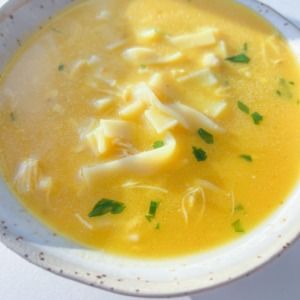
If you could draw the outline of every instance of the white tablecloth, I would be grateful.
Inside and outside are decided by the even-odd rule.
[[[71,281],[54,275],[28,263],[10,251],[0,244],[0,300],[97,300],[101,299],[106,300],[122,300],[137,299],[130,297],[126,297],[112,294]],[[300,300],[300,241],[298,241],[280,257],[249,277],[230,284],[224,287],[200,294],[189,297],[183,297],[179,299],[192,300],[278,300]],[[264,0],[262,1],[272,6],[278,10],[292,21],[300,26],[300,0]]]

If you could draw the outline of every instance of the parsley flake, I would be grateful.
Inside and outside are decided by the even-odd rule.
[[[209,144],[213,144],[214,142],[214,136],[205,130],[201,128],[198,130],[198,134],[205,143]]]
[[[254,124],[259,125],[263,120],[263,116],[257,112],[255,112],[251,114],[252,119],[253,119]]]
[[[124,204],[124,203],[109,199],[107,199],[103,198],[103,199],[99,201],[88,215],[90,218],[93,217],[101,216],[109,213],[114,214],[120,214],[126,208]]]
[[[237,204],[234,209],[235,212],[240,212],[244,211],[244,206],[241,204]]]
[[[198,162],[201,161],[205,161],[207,159],[207,155],[205,151],[203,149],[195,147],[193,147],[193,153],[195,157]]]
[[[251,162],[253,161],[252,156],[246,154],[242,154],[241,156],[240,154],[240,158],[241,158],[246,161]]]
[[[17,121],[16,120],[16,116],[14,112],[12,112],[8,115],[10,116],[10,120],[13,122]]]
[[[64,64],[60,64],[58,67],[58,71],[63,71],[65,67],[65,65]]]
[[[250,110],[248,106],[241,101],[238,101],[237,104],[238,108],[243,112],[247,114],[251,113],[250,112]]]
[[[246,54],[242,53],[240,54],[226,58],[226,60],[231,62],[234,63],[239,63],[248,64],[250,61],[250,59]]]
[[[237,220],[233,223],[232,224],[234,231],[238,233],[244,233],[245,231],[239,218],[238,220]]]
[[[152,220],[155,216],[159,205],[159,201],[156,201],[154,200],[150,202],[149,210],[147,216],[146,214],[146,218],[150,223]]]

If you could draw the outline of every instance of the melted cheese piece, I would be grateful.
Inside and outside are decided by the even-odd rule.
[[[160,170],[167,165],[174,156],[176,147],[176,141],[172,135],[168,135],[165,139],[165,144],[163,147],[143,152],[117,160],[101,163],[95,165],[82,167],[80,171],[80,176],[89,183],[93,182],[95,180],[100,180],[104,177],[112,174],[121,172],[138,174],[142,176],[150,175]]]

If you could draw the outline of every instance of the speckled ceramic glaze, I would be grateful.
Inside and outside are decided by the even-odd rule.
[[[111,255],[98,251],[90,250],[66,240],[52,232],[35,219],[16,201],[4,182],[0,178],[0,239],[8,247],[31,262],[54,273],[97,287],[124,294],[147,296],[168,296],[183,295],[217,286],[248,274],[277,255],[293,241],[300,233],[300,187],[293,192],[283,206],[260,226],[242,238],[218,249],[202,254],[174,259],[160,261],[131,259]],[[33,30],[40,28],[45,21],[70,2],[66,0],[0,0],[0,71],[11,56]],[[298,29],[269,7],[252,0],[239,0],[244,4],[263,16],[276,26],[287,38],[293,51],[300,61],[300,33]]]

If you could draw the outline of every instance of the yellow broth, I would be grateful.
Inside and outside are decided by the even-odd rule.
[[[123,255],[162,258],[204,251],[245,235],[282,204],[294,187],[299,177],[300,119],[299,71],[297,63],[286,42],[272,26],[245,7],[230,0],[122,0],[90,0],[76,3],[54,18],[24,44],[7,67],[2,77],[0,90],[1,106],[0,156],[3,176],[22,204],[38,218],[57,232],[87,246]],[[116,139],[110,139],[107,152],[95,154],[86,141],[86,134],[102,119],[129,121],[121,117],[119,111],[132,101],[132,87],[144,82],[165,106],[179,102],[205,114],[225,131],[214,132],[202,126],[190,129],[177,124],[166,131],[158,133],[145,116],[145,109],[150,109],[147,103],[129,120],[134,127],[134,133],[129,141],[116,145]],[[164,141],[169,133],[173,136],[177,147],[161,167],[156,160],[152,160],[153,172],[147,173],[130,167],[127,171],[122,168],[86,179],[82,175],[82,167],[102,164],[166,146]],[[111,199],[124,206],[119,213],[113,214],[109,211],[101,216],[89,217],[89,214],[100,199]],[[192,41],[181,37],[204,31],[211,27],[216,41],[209,45],[187,46]],[[144,53],[135,53],[128,61],[124,52],[135,47],[143,47],[149,49]],[[39,164],[33,172],[27,164],[29,157]],[[104,108],[99,109],[95,103],[97,99],[108,99]],[[153,74],[158,74],[162,82],[150,84]],[[215,114],[213,108],[222,102],[225,106]],[[151,200],[155,203],[155,212],[149,211]],[[176,123],[176,117],[166,114]],[[168,56],[179,53],[179,58]]]

